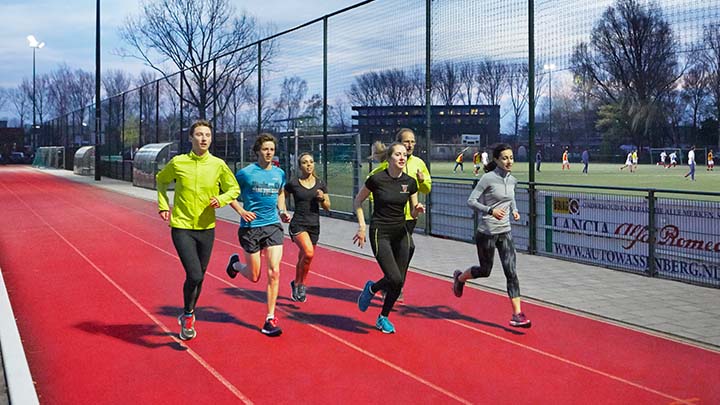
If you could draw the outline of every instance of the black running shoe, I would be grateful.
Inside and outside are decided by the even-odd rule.
[[[278,336],[282,333],[282,329],[278,326],[278,322],[277,318],[271,318],[266,320],[262,329],[262,333],[268,336]]]
[[[297,286],[297,293],[298,301],[302,303],[306,302],[307,298],[306,291],[306,286],[303,284],[301,284]]]
[[[291,288],[291,299],[296,302],[300,301],[299,292],[294,280],[290,282]]]
[[[233,265],[238,262],[239,262],[239,257],[237,254],[233,254],[229,259],[229,260],[228,264],[226,268],[226,272],[230,278],[235,278],[239,272],[238,271],[234,269]]]
[[[455,296],[457,297],[461,297],[463,293],[464,283],[459,280],[459,277],[462,275],[462,271],[458,270],[455,270],[453,277],[454,281],[453,286],[453,291]]]

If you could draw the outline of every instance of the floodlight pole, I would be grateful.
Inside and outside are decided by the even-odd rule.
[[[37,47],[33,47],[33,119],[31,135],[31,141],[34,150],[36,148],[35,144],[36,132],[36,63],[36,51]]]
[[[529,100],[528,107],[528,125],[529,161],[529,234],[528,250],[530,254],[535,254],[537,250],[536,244],[537,236],[537,209],[535,181],[535,171],[534,164],[536,147],[535,142],[535,76],[534,9],[534,0],[529,0],[528,3],[528,93]]]
[[[33,110],[33,118],[31,134],[31,143],[33,150],[37,147],[36,130],[37,126],[36,121],[36,50],[45,46],[44,42],[39,42],[33,35],[29,35],[27,38],[30,47],[33,48],[33,92],[32,96]]]
[[[101,160],[100,151],[100,133],[102,128],[101,119],[100,81],[101,83],[100,74],[101,61],[100,48],[100,0],[96,0],[96,51],[95,92],[95,160],[94,177],[97,182],[101,180],[100,162]]]

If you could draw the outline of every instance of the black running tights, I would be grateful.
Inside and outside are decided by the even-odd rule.
[[[399,296],[404,283],[408,268],[410,248],[410,238],[405,227],[405,224],[393,226],[386,226],[376,227],[371,224],[370,229],[370,241],[374,255],[385,276],[374,284],[373,289],[373,293],[383,290],[387,293],[382,308],[381,315],[388,316]]]
[[[172,228],[171,233],[173,243],[186,273],[186,278],[183,287],[184,309],[186,313],[193,312],[198,298],[200,294],[205,273],[210,259],[214,241],[214,229],[202,230],[195,230]]]
[[[520,291],[519,282],[516,270],[516,253],[510,232],[492,235],[488,235],[480,232],[476,232],[475,239],[479,264],[481,265],[471,267],[472,278],[489,277],[493,267],[495,250],[497,249],[500,257],[501,263],[507,282],[507,291],[510,298],[515,298],[520,296]]]

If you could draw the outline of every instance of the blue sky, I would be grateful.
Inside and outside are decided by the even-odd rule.
[[[72,67],[95,72],[95,0],[1,0],[0,13],[3,17],[3,22],[0,26],[0,87],[11,88],[17,87],[24,78],[32,79],[32,49],[28,47],[26,36],[32,33],[39,40],[45,42],[46,46],[36,52],[36,74],[42,74],[54,70],[63,62]],[[261,24],[271,24],[279,30],[287,29],[359,2],[358,0],[229,0],[239,11],[244,10],[256,17]],[[121,69],[137,73],[144,68],[138,61],[116,56],[111,52],[121,45],[117,30],[127,16],[138,14],[140,0],[101,1],[101,69]]]
[[[395,68],[403,69],[424,66],[425,42],[424,0],[381,0],[331,19],[329,29],[329,101],[343,97],[354,77],[367,71]],[[53,71],[62,63],[94,73],[95,47],[95,0],[0,0],[0,14],[4,17],[0,29],[0,87],[16,88],[24,78],[32,79],[32,49],[27,46],[26,35],[33,34],[47,46],[37,51],[37,74]],[[489,0],[433,1],[433,60],[477,61],[487,57],[515,61],[527,56],[527,17],[526,0],[506,0],[499,2]],[[555,63],[559,71],[553,75],[553,93],[558,95],[569,89],[569,76],[566,69],[573,46],[579,41],[588,40],[591,29],[602,13],[615,0],[537,0],[535,21],[536,33],[536,64]],[[308,81],[309,94],[321,93],[322,73],[322,24],[317,24],[277,40],[278,52],[271,70],[265,71],[276,91],[283,77],[297,75]],[[279,32],[360,2],[360,0],[229,0],[238,11],[244,10],[257,18],[260,24],[270,24]],[[128,16],[137,14],[142,0],[102,1],[102,70],[121,69],[135,74],[148,69],[135,59],[117,57],[113,52],[122,45],[118,35],[119,28]],[[683,45],[696,40],[703,24],[716,21],[720,16],[720,0],[640,0],[642,4],[653,1],[661,7]],[[9,104],[0,114],[0,119],[15,117]],[[507,130],[509,110],[503,103],[503,131]],[[545,112],[542,98],[539,113]]]

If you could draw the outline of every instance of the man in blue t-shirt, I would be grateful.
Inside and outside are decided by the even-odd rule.
[[[268,312],[261,332],[269,336],[276,336],[282,333],[274,313],[279,289],[280,267],[284,237],[281,222],[290,222],[290,217],[286,212],[284,189],[286,179],[284,171],[272,164],[277,142],[271,134],[263,133],[256,139],[253,149],[257,156],[257,162],[237,171],[236,176],[241,189],[242,207],[236,200],[230,204],[241,217],[238,238],[244,252],[245,263],[241,263],[237,254],[231,255],[226,271],[232,279],[239,273],[254,283],[259,282],[261,266],[261,252],[265,250],[267,261],[267,304]]]

